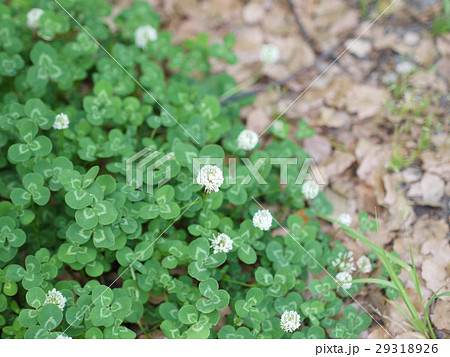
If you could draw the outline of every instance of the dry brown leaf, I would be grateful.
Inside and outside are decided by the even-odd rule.
[[[446,261],[437,261],[435,257],[430,256],[425,259],[422,264],[422,276],[426,282],[428,288],[433,291],[437,290],[446,283],[450,281],[450,279],[446,270],[448,267],[448,261],[447,264],[447,268],[445,265]]]
[[[259,134],[260,134],[271,124],[271,120],[269,116],[263,109],[259,108],[256,108],[248,114],[246,119],[246,125],[247,129],[252,130]]]
[[[439,204],[442,197],[443,198],[445,185],[443,180],[439,176],[426,172],[420,182],[420,186],[422,193],[422,197],[425,202],[433,204]]]
[[[303,144],[303,149],[311,155],[314,160],[316,164],[319,164],[322,160],[330,155],[332,150],[331,144],[327,138],[319,135],[314,135],[313,137],[304,139]]]
[[[348,111],[357,115],[358,119],[363,120],[374,116],[378,113],[384,110],[386,102],[389,96],[386,90],[380,88],[367,85],[354,85],[348,92],[345,97],[346,105]]]
[[[262,18],[264,14],[264,8],[260,2],[258,1],[252,1],[245,5],[242,12],[243,19],[245,23],[252,24],[258,23]]]
[[[433,62],[437,59],[438,55],[439,55],[435,45],[432,38],[428,38],[422,40],[417,47],[414,54],[414,59],[419,63],[425,67],[431,66]]]
[[[434,306],[433,311],[431,315],[431,319],[436,328],[440,330],[446,330],[450,332],[450,301],[438,300]]]

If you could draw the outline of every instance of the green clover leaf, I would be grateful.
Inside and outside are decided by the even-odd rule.
[[[19,188],[15,188],[11,193],[11,199],[14,204],[21,205],[26,205],[32,201],[41,206],[45,205],[49,201],[50,197],[50,190],[46,187],[44,187],[44,178],[40,174],[36,173],[29,173],[24,176],[22,181],[25,189]]]
[[[21,246],[25,243],[26,239],[25,232],[17,227],[17,223],[13,218],[9,217],[0,217],[0,247],[3,248],[4,246],[9,244],[11,246],[17,248]]]
[[[159,216],[164,219],[171,219],[179,216],[180,212],[180,208],[173,200],[175,193],[173,187],[169,185],[166,185],[156,190],[154,199],[154,203],[149,203],[142,206],[140,210],[140,217],[147,220],[149,219],[153,219]]]
[[[95,96],[88,96],[84,97],[83,102],[83,108],[86,110],[89,123],[96,126],[102,125],[106,119],[113,118],[117,111],[120,110],[121,102],[120,98],[114,97],[112,95],[112,87],[110,83],[101,79],[94,87],[94,92]]]
[[[196,307],[200,312],[208,313],[225,308],[228,305],[230,298],[229,294],[224,290],[219,289],[219,286],[217,281],[211,278],[199,283],[199,288],[200,292],[205,298],[199,299],[196,303]]]
[[[16,75],[20,69],[22,69],[24,65],[24,62],[21,56],[17,54],[11,55],[11,56],[6,53],[2,52],[0,52],[0,74],[4,76],[12,77]]]
[[[56,50],[49,44],[42,42],[36,43],[31,51],[30,56],[31,60],[34,65],[30,67],[27,72],[27,81],[30,86],[45,87],[48,83],[51,80],[58,83],[70,82],[70,72],[67,66],[60,60]]]
[[[252,318],[261,321],[265,319],[265,314],[260,312],[257,306],[263,301],[264,295],[263,291],[258,288],[252,288],[247,292],[245,300],[243,299],[236,301],[235,308],[237,315],[243,318],[251,317]]]
[[[52,148],[52,144],[49,138],[45,136],[36,136],[38,130],[37,126],[33,121],[29,120],[25,120],[17,123],[20,135],[24,143],[16,143],[10,146],[8,150],[8,157],[11,162],[23,162],[27,160],[32,156],[44,156],[51,152]]]
[[[218,335],[219,339],[251,339],[252,335],[250,331],[247,327],[240,327],[236,329],[232,326],[228,325],[224,325],[220,330]]]
[[[210,270],[211,268],[215,268],[223,264],[226,259],[226,254],[222,252],[210,255],[210,244],[206,238],[199,238],[189,243],[189,257],[195,261],[190,263],[188,267],[188,271],[189,275],[200,281],[208,279],[211,273]]]

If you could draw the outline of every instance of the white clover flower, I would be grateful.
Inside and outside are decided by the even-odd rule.
[[[209,193],[213,191],[218,192],[220,186],[224,183],[224,179],[222,171],[218,166],[214,165],[206,165],[201,168],[197,177],[197,183],[205,187],[205,192]]]
[[[27,26],[32,29],[35,29],[40,27],[39,21],[40,17],[44,14],[44,10],[43,10],[39,8],[32,8],[27,14]]]
[[[280,57],[280,52],[278,48],[275,45],[271,44],[265,44],[267,45],[263,45],[260,51],[259,57],[261,62],[268,65],[272,64],[278,61]]]
[[[356,263],[359,269],[362,273],[370,273],[372,270],[372,265],[370,259],[366,256],[362,256],[362,257],[358,259],[357,263]]]
[[[350,215],[346,213],[341,213],[337,220],[338,224],[339,223],[346,226],[350,226],[352,222],[352,219]]]
[[[158,35],[156,29],[149,25],[145,25],[140,27],[136,29],[134,36],[135,38],[135,42],[136,46],[142,49],[146,49],[148,41],[155,41],[158,37]]]
[[[293,332],[299,328],[301,324],[300,320],[300,316],[296,311],[292,310],[285,310],[282,315],[280,322],[280,326],[284,331],[289,332]]]
[[[56,129],[60,130],[69,128],[69,124],[70,122],[68,117],[67,114],[61,113],[56,115],[54,125],[53,123],[53,128]]]
[[[245,129],[239,135],[237,140],[238,142],[238,148],[240,149],[247,150],[251,150],[257,145],[258,141],[258,136],[254,131]]]
[[[354,252],[350,251],[345,253],[340,252],[337,259],[332,262],[332,266],[343,272],[350,272],[350,273],[356,270],[354,263],[354,258],[353,253]]]
[[[227,253],[227,252],[231,251],[233,247],[232,248],[233,241],[229,236],[224,233],[221,233],[216,236],[214,236],[214,234],[212,239],[210,239],[212,243],[210,247],[215,249],[214,250],[214,254],[221,252]]]
[[[253,225],[257,228],[262,229],[260,230],[266,231],[270,229],[272,224],[272,220],[273,218],[269,210],[258,210],[253,217]]]
[[[62,295],[62,293],[53,288],[54,289],[50,290],[46,293],[46,298],[44,302],[44,305],[49,304],[53,304],[57,305],[63,312],[67,299]]]
[[[316,182],[312,181],[306,181],[302,186],[302,194],[308,199],[312,199],[316,197],[318,195],[319,191],[319,186]]]
[[[336,277],[337,282],[340,284],[343,289],[350,289],[352,285],[352,277],[349,271],[344,271],[337,274]]]
[[[406,61],[405,61],[398,63],[396,66],[396,72],[402,74],[408,74],[412,72],[415,68],[415,66],[412,62]]]

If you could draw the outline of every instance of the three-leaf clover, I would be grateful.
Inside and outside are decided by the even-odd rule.
[[[40,174],[36,173],[29,173],[24,176],[22,181],[24,188],[15,188],[11,193],[11,199],[14,204],[21,205],[27,205],[32,201],[41,206],[45,205],[49,201],[50,197],[50,190],[46,187],[44,187],[44,178]]]
[[[52,144],[49,138],[45,136],[37,136],[38,129],[37,124],[30,120],[24,120],[17,123],[17,126],[19,130],[19,134],[24,143],[16,143],[10,146],[8,150],[8,157],[11,162],[23,162],[27,160],[32,156],[44,156],[51,152],[52,148]]]
[[[6,245],[13,246],[11,247],[17,248],[21,246],[25,243],[26,239],[26,234],[22,229],[16,228],[17,224],[15,220],[10,217],[6,216],[4,217],[0,217],[0,251]]]
[[[200,311],[206,313],[212,312],[218,310],[225,308],[229,304],[230,297],[227,291],[220,289],[218,283],[215,279],[210,278],[199,283],[199,288],[200,292],[204,298],[199,299],[196,303],[196,308]]]
[[[200,281],[208,279],[211,274],[210,269],[215,268],[219,266],[225,262],[226,258],[226,254],[222,252],[210,255],[210,244],[206,238],[199,238],[189,243],[189,257],[195,261],[190,263],[188,267],[188,271],[189,275]]]
[[[87,118],[90,123],[97,126],[102,125],[106,119],[113,118],[117,111],[120,110],[121,102],[120,98],[112,96],[112,87],[110,83],[106,81],[102,80],[97,83],[94,87],[94,92],[95,96],[88,96],[84,97],[83,102],[83,107],[87,113]]]
[[[66,64],[60,60],[57,52],[51,45],[43,42],[36,43],[31,51],[30,56],[33,66],[29,67],[27,74],[27,80],[30,86],[44,87],[48,84],[49,80],[59,83],[70,82],[70,71]]]
[[[131,306],[131,299],[124,297],[119,297],[108,287],[101,285],[93,289],[92,296],[92,301],[94,305],[91,312],[91,320],[94,326],[106,326],[104,327],[112,326],[118,319],[121,323],[128,313]]]
[[[154,198],[154,203],[149,203],[142,206],[140,210],[140,217],[147,220],[149,219],[153,219],[159,216],[164,219],[171,219],[177,217],[180,213],[180,208],[177,203],[173,201],[175,193],[173,187],[169,185],[166,185],[156,190]]]
[[[237,315],[243,318],[251,317],[252,318],[260,321],[264,320],[265,316],[257,307],[264,299],[264,295],[262,290],[258,288],[251,288],[247,293],[245,299],[238,300],[235,304],[235,308]]]
[[[343,313],[345,317],[337,322],[335,330],[331,331],[331,336],[334,338],[341,338],[345,339],[356,338],[358,337],[362,330],[366,329],[370,326],[371,320],[368,314],[362,313],[357,313],[356,309],[353,306],[349,305],[344,308]]]

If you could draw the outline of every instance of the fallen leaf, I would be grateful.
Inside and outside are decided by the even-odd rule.
[[[439,203],[444,194],[444,189],[445,185],[442,179],[438,176],[427,172],[425,173],[420,182],[420,186],[422,191],[422,197],[425,202],[434,203]]]
[[[450,301],[438,300],[434,306],[431,316],[432,323],[436,326],[437,329],[442,330],[446,330],[450,331]]]

